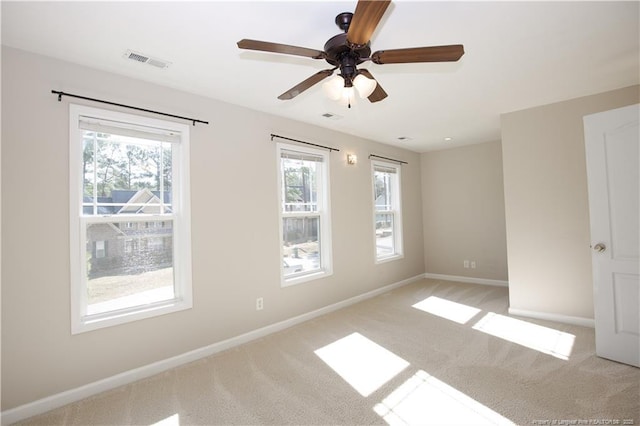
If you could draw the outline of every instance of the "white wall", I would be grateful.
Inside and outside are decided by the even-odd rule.
[[[425,265],[427,273],[507,281],[507,266],[501,144],[497,141],[480,144],[425,153],[421,155],[422,171],[422,187]],[[476,269],[464,268],[463,260],[476,261]]]
[[[3,47],[2,54],[2,373],[2,411],[7,409],[217,342],[423,273],[424,267],[419,154],[167,88]],[[211,124],[191,127],[192,238],[194,307],[190,310],[72,336],[70,332],[69,277],[69,230],[68,97],[59,102],[52,89],[208,120]],[[331,154],[331,179],[334,273],[332,277],[281,289],[279,281],[279,246],[275,143],[270,140],[271,133],[333,146],[342,150]],[[404,259],[381,264],[374,264],[372,193],[368,154],[372,152],[409,162],[403,168]],[[346,152],[358,154],[359,162],[355,167],[346,165]],[[265,310],[255,311],[255,298],[264,297]]]
[[[586,115],[636,103],[640,100],[639,86],[630,87],[502,115],[502,138],[510,299],[510,308],[515,309],[585,319],[593,319],[593,293],[586,166],[582,117]]]

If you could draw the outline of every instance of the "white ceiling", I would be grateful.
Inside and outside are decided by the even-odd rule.
[[[105,2],[2,2],[2,44],[178,89],[421,152],[500,139],[500,114],[627,86],[639,83],[639,2],[421,2],[396,0],[388,9],[372,38],[372,50],[451,44],[464,44],[466,54],[457,63],[395,64],[380,65],[364,63],[390,96],[374,105],[362,99],[349,109],[325,98],[320,83],[290,101],[279,101],[277,96],[318,71],[330,67],[325,61],[238,49],[235,43],[244,37],[322,50],[325,42],[340,31],[333,21],[337,13],[355,10],[355,1]],[[173,63],[166,71],[123,58],[128,48]],[[328,112],[342,116],[338,120],[321,117]],[[397,137],[412,138],[401,142]]]

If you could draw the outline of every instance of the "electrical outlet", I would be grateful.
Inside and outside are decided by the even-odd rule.
[[[475,269],[476,267],[476,263],[475,261],[471,261],[471,263],[470,264],[472,269]]]
[[[464,268],[469,268],[469,260],[464,260],[463,264],[464,266]]]
[[[264,306],[263,305],[263,299],[264,298],[260,297],[256,299],[256,310],[262,310]]]

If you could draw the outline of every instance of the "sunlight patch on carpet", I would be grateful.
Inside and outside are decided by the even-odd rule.
[[[365,397],[371,394],[407,367],[410,363],[357,332],[349,335],[315,351],[315,354],[319,357],[358,392]]]
[[[514,425],[511,421],[470,397],[454,388],[423,371],[419,370],[381,402],[374,407],[374,411],[379,415],[391,426],[420,425],[483,425],[487,424]]]
[[[572,351],[575,339],[574,335],[550,328],[538,325],[528,322],[490,312],[472,327],[477,330],[523,346],[555,357],[564,360],[568,360]]]
[[[437,316],[453,321],[460,324],[465,324],[482,310],[473,307],[444,299],[435,296],[431,296],[411,306],[412,307]]]
[[[151,426],[180,426],[180,418],[178,413],[175,414],[170,416],[164,419],[152,424]]]

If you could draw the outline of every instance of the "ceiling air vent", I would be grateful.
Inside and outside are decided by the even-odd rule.
[[[322,117],[334,120],[338,120],[344,117],[342,117],[342,116],[328,112],[321,114]]]
[[[169,63],[168,62],[155,59],[149,58],[146,63],[153,66],[163,69],[168,67],[169,65]]]
[[[168,68],[171,63],[157,58],[153,58],[147,55],[142,54],[138,52],[135,52],[131,50],[127,50],[123,57],[138,62],[147,64],[153,66],[157,68],[164,69]]]
[[[130,59],[141,62],[146,62],[150,59],[148,57],[131,52],[129,52],[128,57],[128,59]]]

